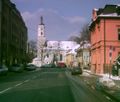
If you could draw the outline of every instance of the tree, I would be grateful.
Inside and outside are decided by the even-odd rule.
[[[35,57],[37,53],[37,45],[36,41],[32,40],[31,39],[28,43],[28,47],[27,51],[28,49],[27,54],[27,62],[31,62],[34,57],[35,59]]]
[[[74,41],[79,44],[81,40],[79,36],[72,36],[67,40],[70,41]]]
[[[29,46],[29,50],[34,53],[36,53],[37,49],[37,42],[33,40],[32,40],[28,42]]]
[[[80,37],[82,41],[90,41],[90,37],[89,24],[85,24],[82,29],[80,33]]]
[[[82,41],[90,41],[90,37],[89,24],[85,24],[81,30],[79,35],[77,36],[72,36],[67,40],[72,41],[74,41],[78,43],[78,44]]]

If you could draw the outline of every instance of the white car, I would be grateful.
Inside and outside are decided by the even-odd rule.
[[[35,69],[38,67],[33,64],[27,64],[25,68],[25,70],[30,71],[37,70]]]

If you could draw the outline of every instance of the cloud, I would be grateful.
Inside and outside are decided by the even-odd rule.
[[[22,15],[25,21],[27,21],[34,17],[34,15],[33,15],[29,12],[25,12],[23,13],[22,14]]]
[[[34,19],[34,20],[39,17],[42,16],[48,16],[53,15],[57,15],[57,11],[50,9],[45,9],[41,8],[39,9],[35,12],[32,13],[27,11],[22,13],[22,16],[26,22],[27,21]]]
[[[32,13],[33,12],[29,12],[27,11],[22,13],[22,15],[27,26],[28,27],[29,39],[37,39],[37,27],[40,22],[40,16],[43,16],[46,29],[45,30],[46,35],[47,39],[52,40],[67,40],[70,35],[71,37],[71,33],[74,32],[79,32],[80,30],[81,22],[82,24],[85,20],[85,19],[79,16],[69,17],[65,17],[60,15],[60,14],[57,10],[51,9],[45,9],[41,8],[36,11]]]
[[[76,23],[85,22],[87,20],[85,18],[78,16],[75,16],[71,17],[66,17],[65,19],[69,21],[71,23]]]
[[[27,2],[31,0],[29,0],[10,0],[13,2]]]

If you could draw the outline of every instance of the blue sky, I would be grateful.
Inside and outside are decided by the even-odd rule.
[[[40,21],[40,16],[43,16],[44,20],[45,28],[45,34],[47,39],[50,40],[67,40],[70,36],[74,35],[78,35],[82,28],[85,24],[90,22],[91,20],[92,10],[95,8],[102,8],[107,4],[120,4],[120,0],[11,0],[12,2],[16,4],[16,6],[21,13],[21,14],[23,17],[25,22],[28,29],[28,36],[29,40],[36,40],[37,38],[37,31],[38,25]]]

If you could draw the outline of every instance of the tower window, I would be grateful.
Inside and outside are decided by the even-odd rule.
[[[120,40],[120,29],[118,29],[118,40]]]
[[[43,35],[43,32],[41,32],[41,35]]]

